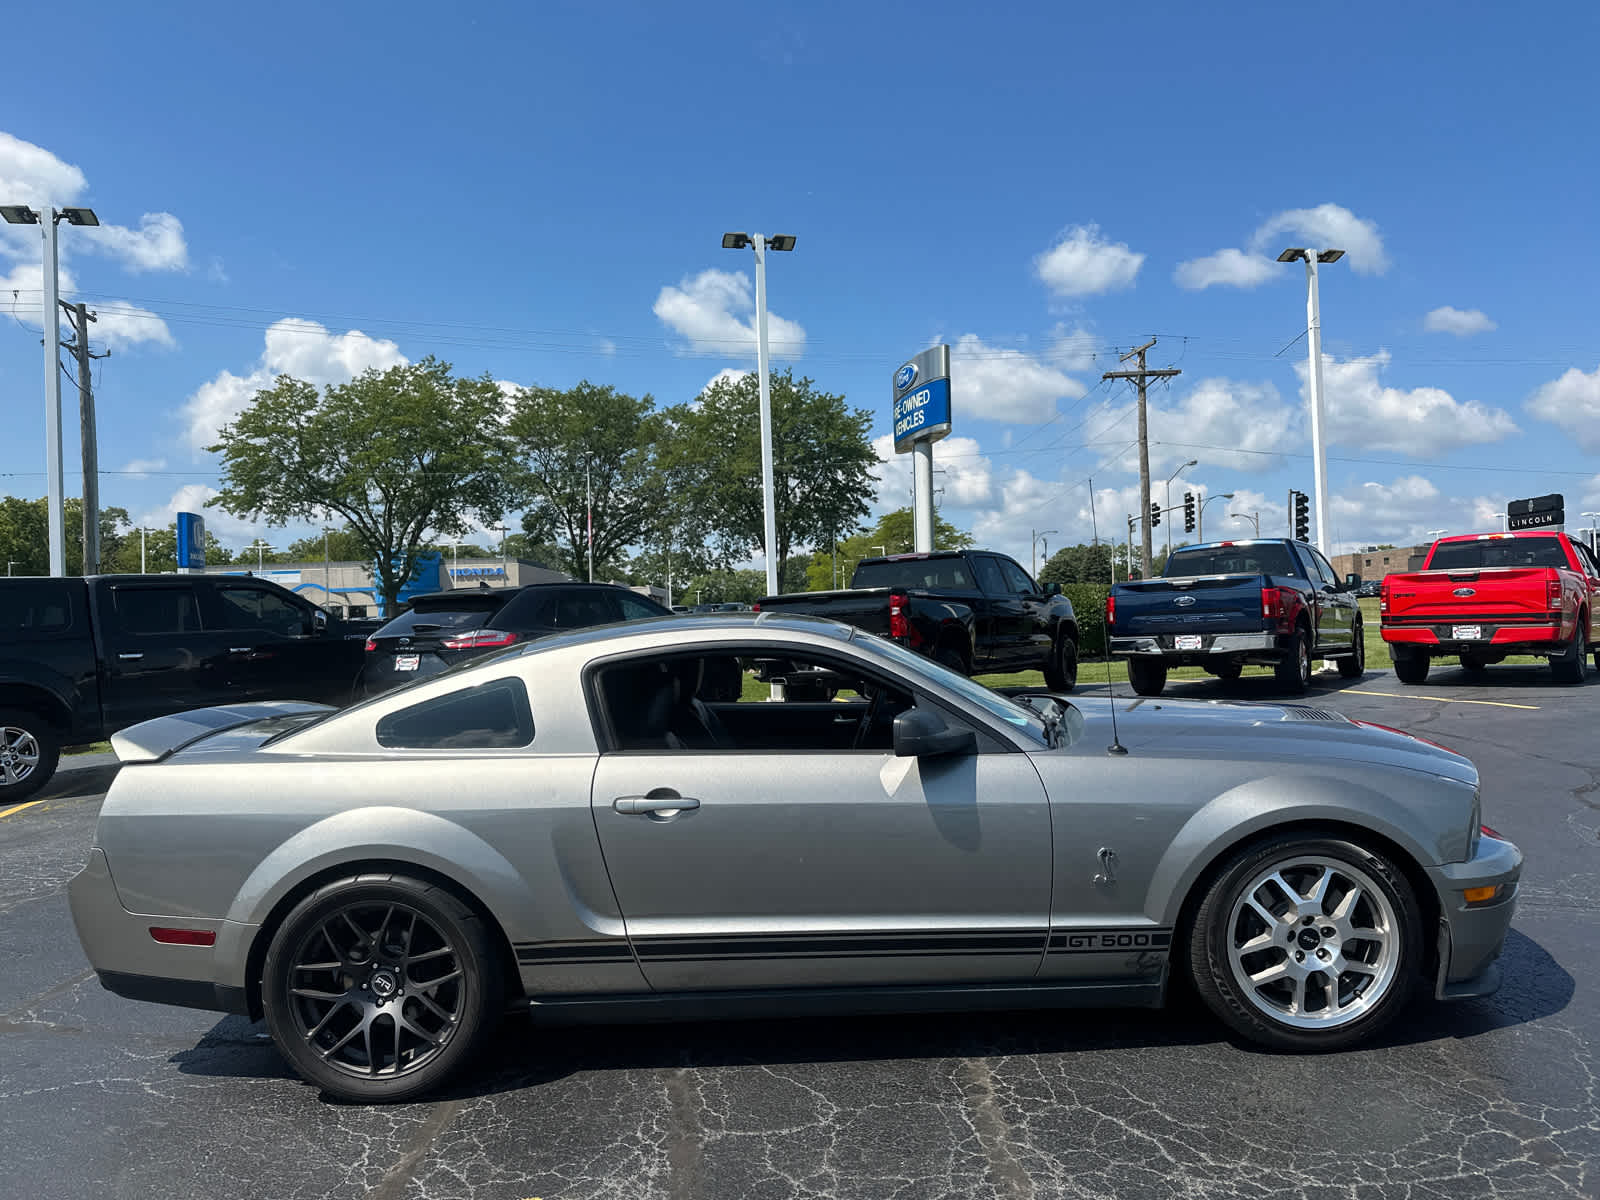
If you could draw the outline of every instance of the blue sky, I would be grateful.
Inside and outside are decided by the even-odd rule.
[[[63,229],[63,265],[72,290],[98,307],[102,501],[159,522],[217,484],[214,459],[196,448],[276,370],[324,381],[433,352],[466,372],[560,387],[585,377],[671,402],[690,398],[720,371],[750,369],[750,255],[719,249],[725,229],[794,233],[797,251],[772,257],[768,300],[794,368],[874,413],[876,435],[888,434],[889,376],[903,358],[937,339],[954,345],[955,435],[935,449],[944,515],[1026,562],[1033,530],[1052,529],[1051,545],[1089,536],[1091,474],[1102,537],[1136,506],[1129,392],[1099,380],[1121,350],[1158,335],[1150,363],[1184,371],[1152,396],[1152,461],[1158,482],[1190,456],[1189,487],[1238,495],[1207,510],[1260,511],[1264,533],[1282,530],[1285,489],[1311,489],[1304,401],[1304,270],[1268,263],[1284,245],[1340,245],[1350,254],[1322,272],[1333,530],[1340,545],[1491,527],[1506,498],[1562,490],[1572,511],[1600,509],[1600,360],[1593,307],[1596,98],[1570,52],[1600,34],[1600,9],[1351,5],[1300,11],[1274,5],[1144,7],[1136,13],[1062,5],[473,5],[277,5],[270,9],[85,5],[46,55],[11,44],[0,138],[0,202],[93,204],[109,233]],[[6,492],[43,494],[43,432],[36,234],[0,228],[0,392],[11,436],[0,443]],[[228,543],[289,539],[212,511],[208,521]],[[885,466],[882,505],[908,497],[908,459]],[[68,491],[75,491],[75,423],[69,417]]]

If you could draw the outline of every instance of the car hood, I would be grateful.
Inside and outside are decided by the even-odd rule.
[[[1471,760],[1444,747],[1397,729],[1352,719],[1332,709],[1314,704],[1169,700],[1164,698],[1108,698],[1071,696],[1070,702],[1084,716],[1084,730],[1073,739],[1072,752],[1103,753],[1115,740],[1131,753],[1157,753],[1173,756],[1193,756],[1379,764],[1405,768],[1475,786],[1479,776]],[[1112,705],[1115,709],[1115,739],[1112,726]]]

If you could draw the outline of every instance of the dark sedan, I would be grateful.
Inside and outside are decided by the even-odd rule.
[[[460,662],[519,643],[556,633],[631,620],[671,615],[670,610],[649,598],[620,586],[571,582],[538,584],[514,588],[459,589],[413,597],[410,610],[389,621],[367,640],[365,660],[358,684],[359,695],[370,697],[418,680],[435,676]]]

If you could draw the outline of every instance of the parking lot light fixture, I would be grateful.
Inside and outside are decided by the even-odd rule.
[[[1206,497],[1201,502],[1197,510],[1197,528],[1196,532],[1197,542],[1204,542],[1203,527],[1203,515],[1205,506],[1217,499],[1223,499],[1230,500],[1234,498],[1235,493],[1229,492]]]
[[[0,215],[8,224],[38,224],[40,219],[40,213],[25,205],[2,205],[0,209]]]
[[[1425,536],[1431,541],[1448,531],[1444,528],[1427,530]]]
[[[796,239],[793,235],[774,235],[768,237],[758,232],[750,236],[738,231],[723,234],[722,245],[724,249],[741,249],[748,246],[754,251],[756,284],[756,318],[760,430],[763,492],[764,534],[763,548],[766,568],[768,594],[777,594],[779,590],[773,459],[765,269],[767,250],[793,251]]]
[[[1172,481],[1185,470],[1198,465],[1198,459],[1191,459],[1178,467],[1167,479],[1165,485],[1165,510],[1170,512],[1172,508],[1170,486]],[[1170,558],[1171,548],[1171,522],[1167,521],[1166,554]]]
[[[1313,251],[1306,248],[1288,247],[1278,255],[1278,262],[1304,261],[1307,278],[1308,391],[1311,422],[1314,491],[1316,508],[1316,547],[1326,555],[1328,551],[1328,498],[1326,476],[1326,448],[1324,443],[1322,384],[1322,343],[1320,321],[1320,306],[1317,268],[1319,263],[1328,264],[1336,262],[1344,256],[1345,250],[1327,248]]]
[[[1236,513],[1230,512],[1229,516],[1233,519],[1248,520],[1252,522],[1254,527],[1254,537],[1260,538],[1259,519],[1259,512],[1251,513],[1236,512]]]

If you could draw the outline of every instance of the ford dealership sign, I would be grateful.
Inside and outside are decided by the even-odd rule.
[[[951,402],[948,345],[938,345],[922,352],[899,368],[893,375],[893,427],[895,450],[901,453],[907,452],[919,441],[937,441],[951,432]]]

